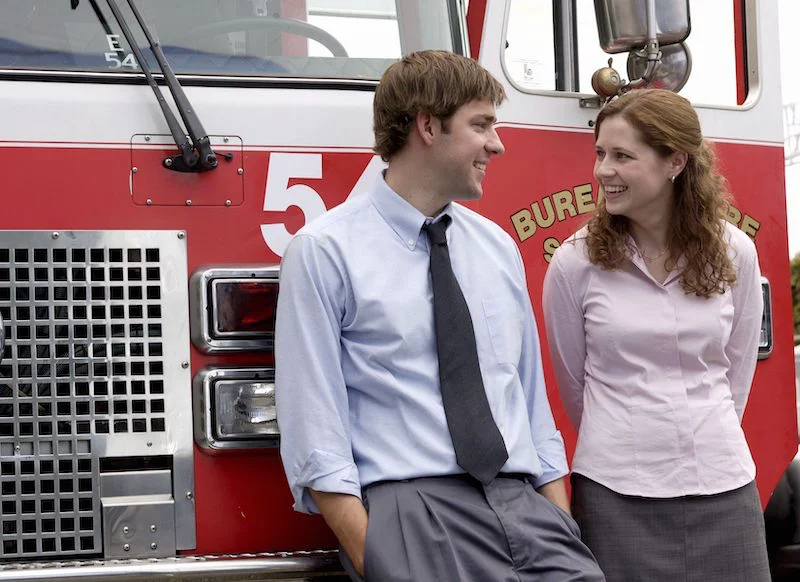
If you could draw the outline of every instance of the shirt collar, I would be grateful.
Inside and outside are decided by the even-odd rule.
[[[373,205],[382,217],[401,240],[403,244],[411,250],[415,249],[420,237],[422,227],[425,223],[435,221],[445,214],[449,215],[453,218],[452,204],[448,204],[437,216],[431,219],[427,217],[405,200],[390,187],[386,184],[383,171],[377,178],[375,186],[371,192],[371,200]]]
[[[687,260],[684,255],[681,255],[676,262],[675,266],[663,282],[660,283],[651,275],[646,263],[638,251],[638,247],[633,238],[629,233],[628,238],[628,243],[630,250],[630,260],[641,272],[655,283],[661,287],[665,287],[678,277],[680,276],[686,265]]]

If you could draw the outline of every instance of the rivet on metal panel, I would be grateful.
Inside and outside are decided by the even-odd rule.
[[[130,533],[130,529],[128,526],[124,526],[122,529],[122,532],[127,535],[128,534]]]
[[[179,239],[184,239],[185,237],[185,233],[181,231],[182,232],[178,232],[177,235]]]
[[[60,235],[60,233],[58,232],[53,232],[51,236],[52,236],[53,239],[58,239]]]
[[[233,204],[232,203],[231,200],[226,200],[225,203],[226,206],[229,207]]]
[[[146,201],[146,205],[151,206],[153,204],[152,199],[147,199]]]
[[[224,143],[228,143],[229,142],[229,138],[227,137],[223,137],[223,141]]]
[[[150,544],[150,545],[151,550],[156,550],[158,546],[157,547],[157,543],[154,542]]]
[[[149,136],[145,136],[144,139],[146,141],[150,141],[151,139],[151,137]]]
[[[123,550],[127,552],[128,551],[130,551],[130,544],[124,544],[123,546]]]
[[[171,158],[166,158],[163,163],[168,168],[172,166],[174,162],[173,161]]]
[[[21,451],[21,448],[19,444],[16,444],[14,448],[15,452],[18,453]]]
[[[135,174],[138,172],[138,168],[136,167],[132,167],[132,173]]]
[[[192,201],[191,199],[187,199],[185,203],[187,206],[191,206],[192,205]]]
[[[188,361],[184,361],[181,363],[181,367],[184,369],[187,369],[189,367],[189,363]]]
[[[239,167],[237,171],[239,175],[242,175],[244,173],[244,169]]]
[[[157,531],[157,528],[155,524],[151,524],[150,527],[150,531],[154,533]]]
[[[193,498],[193,494],[191,491],[187,491],[185,495],[186,499],[188,500],[192,500]]]
[[[147,441],[146,446],[148,447],[152,447],[153,445],[152,441]]]

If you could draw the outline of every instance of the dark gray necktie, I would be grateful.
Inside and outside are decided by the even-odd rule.
[[[480,371],[473,325],[468,307],[452,269],[445,233],[451,219],[446,215],[437,222],[423,226],[430,240],[430,263],[434,300],[434,316],[439,365],[439,373],[443,405],[458,464],[469,474],[485,484],[491,482],[508,459],[507,449],[490,410]]]

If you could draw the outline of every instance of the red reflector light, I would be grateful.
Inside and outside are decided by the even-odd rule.
[[[192,341],[197,348],[205,353],[270,351],[273,347],[279,280],[279,265],[243,265],[234,267],[204,267],[194,272],[190,281],[190,321]]]
[[[212,337],[232,337],[262,336],[274,333],[278,288],[278,280],[226,279],[212,280],[211,322]]]

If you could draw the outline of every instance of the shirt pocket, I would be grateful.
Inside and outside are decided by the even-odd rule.
[[[490,342],[495,359],[499,364],[507,364],[518,365],[521,356],[523,329],[523,321],[519,306],[510,300],[483,299],[482,304]]]

